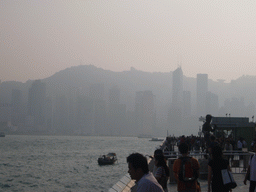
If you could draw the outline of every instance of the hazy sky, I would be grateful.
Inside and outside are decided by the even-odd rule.
[[[139,70],[150,72],[169,72],[175,70],[180,63],[185,76],[196,77],[196,73],[207,73],[210,79],[224,79],[228,82],[243,75],[256,75],[256,0],[250,0],[140,0],[67,0],[41,0],[0,0],[0,77],[1,81],[12,80],[25,82],[29,79],[39,79],[48,77],[59,71],[69,67],[84,64],[91,64],[101,68],[116,71],[126,71],[133,67]]]

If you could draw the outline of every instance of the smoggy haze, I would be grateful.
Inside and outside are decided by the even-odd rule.
[[[5,81],[9,80],[24,81],[31,79],[39,79],[48,77],[59,71],[71,66],[83,64],[91,64],[101,68],[116,71],[130,70],[130,67],[149,72],[166,72],[175,70],[180,63],[185,76],[196,77],[196,73],[208,73],[210,79],[225,79],[229,81],[244,75],[256,75],[256,28],[255,15],[256,1],[250,0],[246,1],[238,0],[213,1],[207,0],[203,1],[189,0],[138,1],[134,0],[126,1],[117,0],[101,1],[94,0],[50,1],[28,1],[0,0],[0,80]]]

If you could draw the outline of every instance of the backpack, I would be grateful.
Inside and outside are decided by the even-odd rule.
[[[195,181],[198,177],[198,173],[197,170],[194,169],[192,163],[191,158],[193,157],[180,157],[181,161],[180,170],[178,176],[179,176],[179,180],[185,182],[191,182]]]

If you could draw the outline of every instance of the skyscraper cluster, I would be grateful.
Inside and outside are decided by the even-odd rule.
[[[252,101],[247,107],[243,98],[229,98],[225,99],[224,105],[219,108],[219,98],[218,94],[209,88],[208,74],[197,74],[195,90],[188,86],[188,82],[184,78],[182,68],[178,67],[169,77],[173,79],[170,85],[170,103],[166,103],[162,111],[157,105],[157,93],[147,89],[143,90],[134,91],[133,103],[132,107],[128,107],[123,100],[124,96],[121,88],[115,85],[110,86],[107,90],[105,83],[99,83],[91,84],[87,87],[71,87],[63,92],[53,92],[56,94],[49,94],[46,83],[40,80],[33,81],[30,85],[26,94],[17,88],[11,90],[11,95],[10,102],[4,102],[0,100],[0,130],[4,129],[11,133],[45,134],[64,135],[107,135],[112,136],[129,135],[133,136],[142,135],[163,135],[166,131],[179,135],[192,132],[197,129],[200,123],[198,119],[208,114],[215,116],[228,115],[232,112],[232,116],[244,116],[254,114],[255,107]],[[163,114],[163,110],[167,117],[159,117],[158,112]]]

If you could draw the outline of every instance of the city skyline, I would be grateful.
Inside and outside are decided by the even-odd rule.
[[[114,71],[128,71],[131,67],[146,72],[168,72],[173,71],[180,65],[185,76],[195,78],[197,73],[208,74],[208,78],[214,80],[223,79],[229,82],[245,75],[255,75],[256,47],[256,42],[255,38],[256,28],[254,9],[256,1],[236,1],[228,0],[224,2],[200,1],[163,1],[159,2],[153,1],[120,1],[112,0],[104,2],[100,1],[82,1],[76,0],[68,2],[56,1],[14,1],[2,0],[0,4],[1,29],[0,34],[0,64],[1,70],[0,75],[2,81],[19,81],[24,82],[28,80],[43,79],[72,66],[85,65],[91,64],[104,69]]]
[[[16,82],[10,82],[2,83],[0,89],[0,122],[5,123],[9,123],[11,132],[21,133],[42,134],[109,135],[135,135],[142,134],[165,135],[167,129],[174,134],[196,134],[200,125],[198,118],[207,114],[211,114],[214,116],[224,116],[227,114],[232,117],[250,117],[254,116],[256,101],[250,86],[254,78],[248,78],[228,84],[221,82],[208,81],[208,74],[199,74],[196,79],[187,78],[183,76],[182,68],[178,67],[172,74],[150,74],[138,71],[131,71],[126,74],[125,82],[118,81],[124,76],[124,74],[118,76],[112,72],[100,69],[90,66],[85,67],[81,66],[71,70],[66,70],[54,77],[42,81],[37,80],[24,84]],[[69,78],[75,75],[80,80],[72,84]],[[247,89],[252,92],[243,96],[239,95],[241,87],[244,93]],[[89,75],[90,80],[82,79],[81,77]],[[198,100],[202,105],[198,106]],[[81,82],[83,87],[78,86]],[[117,81],[113,81],[115,76]],[[247,86],[244,82],[249,82]],[[170,91],[161,91],[168,89]],[[60,89],[61,85],[65,86]]]

